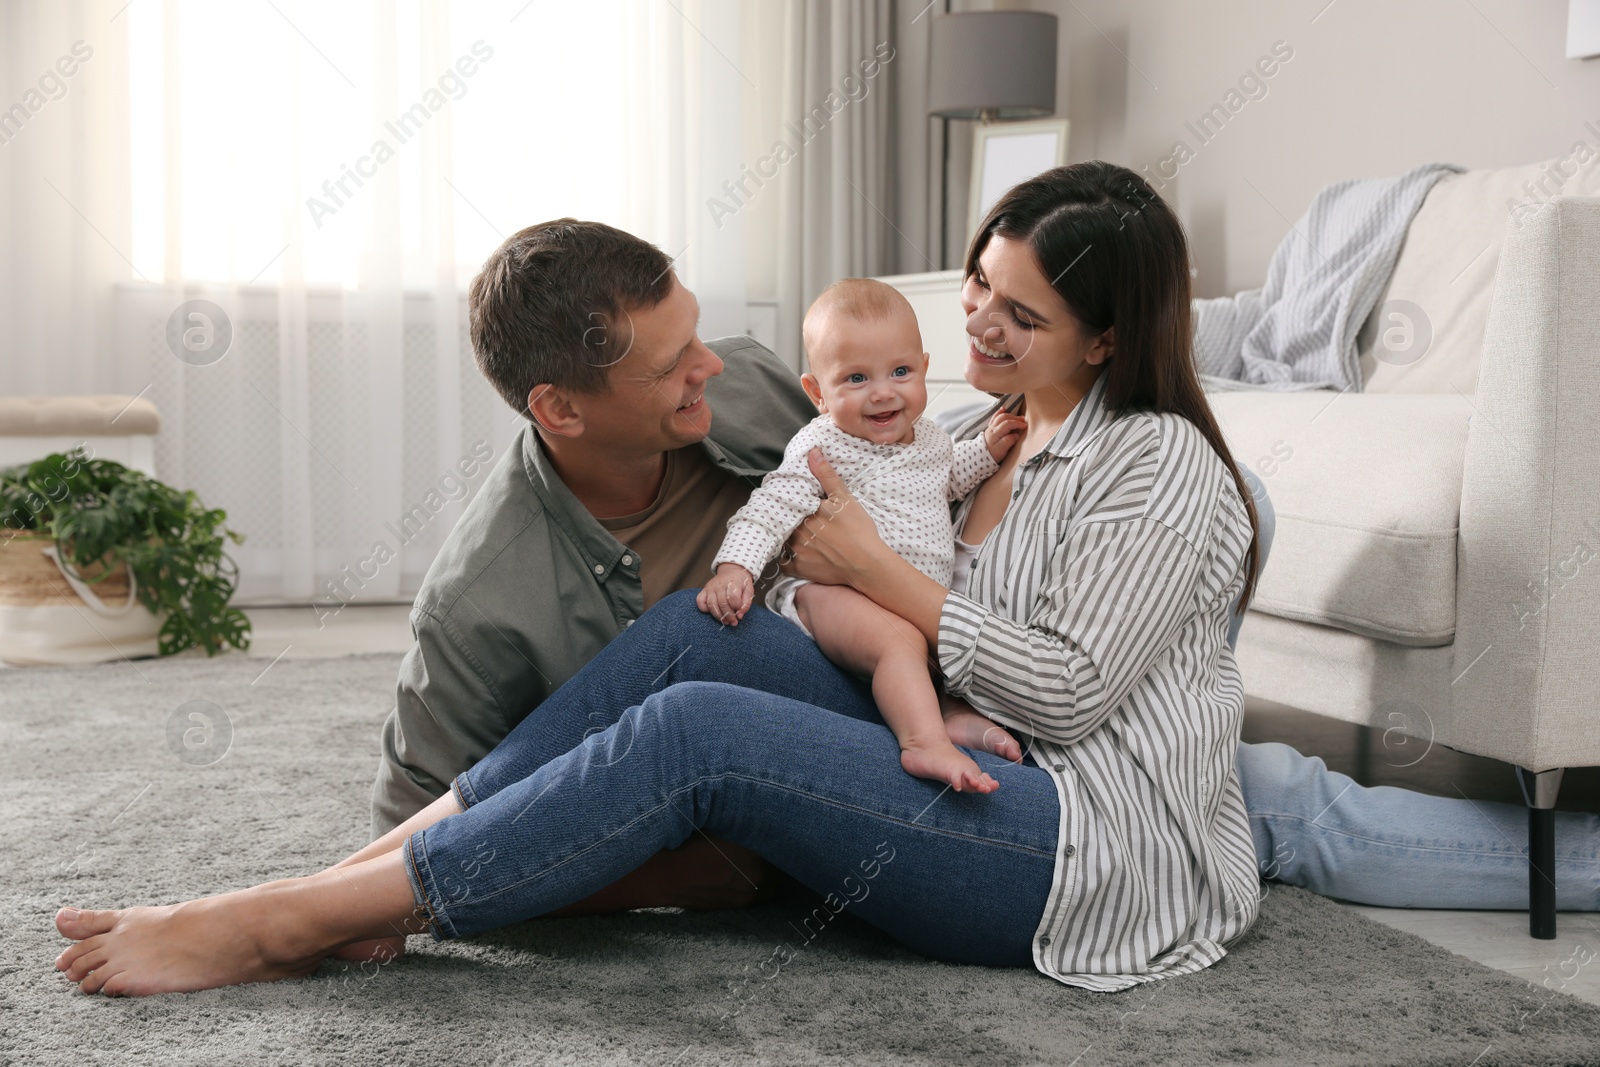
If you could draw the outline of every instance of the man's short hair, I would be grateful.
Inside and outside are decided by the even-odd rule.
[[[488,257],[469,290],[470,337],[479,370],[513,409],[529,417],[528,397],[541,384],[581,393],[602,393],[608,388],[607,370],[627,353],[633,337],[629,312],[658,305],[672,290],[672,260],[657,247],[633,235],[605,224],[565,218],[529,226],[510,237]]]
[[[808,355],[822,342],[821,332],[830,315],[860,322],[881,321],[904,312],[916,324],[915,313],[906,297],[897,289],[886,283],[872,278],[844,278],[833,283],[816,298],[808,309],[802,325],[804,346]]]

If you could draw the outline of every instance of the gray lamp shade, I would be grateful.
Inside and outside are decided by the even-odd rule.
[[[1056,89],[1057,17],[1053,14],[1025,11],[951,13],[937,16],[931,22],[929,115],[961,119],[995,118],[1007,120],[1043,117],[1054,113]]]

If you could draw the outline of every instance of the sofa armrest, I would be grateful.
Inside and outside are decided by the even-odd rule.
[[[1464,460],[1457,575],[1458,608],[1452,705],[1444,711],[1438,738],[1444,743],[1515,763],[1531,770],[1600,764],[1600,564],[1600,198],[1561,197],[1508,222],[1489,314],[1483,361]]]

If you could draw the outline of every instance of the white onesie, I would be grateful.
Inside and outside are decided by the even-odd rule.
[[[949,502],[963,498],[998,468],[982,436],[956,444],[942,428],[924,416],[916,420],[912,444],[879,444],[845,433],[824,413],[807,424],[789,441],[781,465],[769,474],[728,522],[729,529],[712,566],[733,561],[758,579],[800,523],[819,508],[824,492],[808,466],[807,453],[816,446],[871,517],[886,544],[920,571],[948,588],[952,575],[954,541]],[[768,591],[766,606],[804,628],[794,607],[794,593],[804,580],[779,575]]]

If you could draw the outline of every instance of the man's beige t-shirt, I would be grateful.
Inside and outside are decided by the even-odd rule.
[[[728,519],[745,504],[754,486],[715,465],[704,447],[698,444],[667,452],[666,472],[656,498],[647,509],[631,515],[598,519],[604,528],[640,556],[643,605],[646,610],[668,594],[686,588],[700,589],[712,576],[712,563],[726,533]],[[764,591],[765,583],[758,583],[758,589]]]

